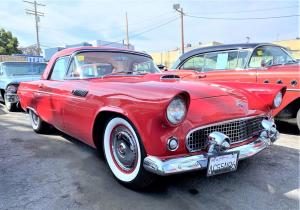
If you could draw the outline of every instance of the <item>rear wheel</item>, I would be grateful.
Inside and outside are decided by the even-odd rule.
[[[299,130],[300,132],[300,109],[299,107],[296,118],[297,124]]]
[[[109,121],[105,129],[104,136],[103,144],[104,154],[108,165],[117,180],[121,183],[130,188],[137,189],[141,189],[150,186],[155,180],[155,175],[148,172],[143,168],[143,160],[146,155],[145,151],[137,133],[135,129],[128,121],[124,119],[119,117],[115,117]]]
[[[33,130],[37,133],[44,133],[48,131],[50,126],[39,117],[34,111],[30,110],[29,111],[29,116],[30,120]]]

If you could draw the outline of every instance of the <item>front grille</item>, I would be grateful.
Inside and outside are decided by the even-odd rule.
[[[187,149],[191,152],[195,152],[206,148],[207,141],[208,135],[212,132],[216,131],[221,132],[228,136],[231,144],[241,142],[251,138],[258,135],[262,131],[263,127],[262,128],[261,121],[266,117],[262,116],[247,118],[235,120],[228,121],[210,125],[194,130],[187,135],[186,140],[186,145]]]

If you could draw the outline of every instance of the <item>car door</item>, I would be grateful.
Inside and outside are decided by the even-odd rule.
[[[244,50],[232,50],[228,51],[221,51],[205,53],[204,54],[195,56],[188,59],[185,62],[179,69],[190,69],[199,71],[199,78],[202,80],[219,80],[228,81],[251,82],[256,82],[256,70],[245,70],[244,65],[246,61],[248,55],[248,51]]]
[[[64,92],[62,93],[64,98],[63,114],[64,118],[64,130],[70,135],[84,141],[89,144],[92,144],[92,134],[91,129],[93,121],[94,113],[96,112],[95,107],[99,106],[99,104],[96,106],[95,100],[88,98],[89,94],[89,80],[81,77],[82,76],[78,71],[79,68],[76,65],[73,58],[70,65],[66,78],[64,82]]]
[[[64,85],[65,87],[64,80],[69,60],[69,56],[64,56],[66,57],[61,57],[56,60],[51,71],[49,78],[45,80],[40,80],[38,86],[39,90],[37,92],[35,97],[36,99],[36,108],[38,113],[42,119],[51,124],[60,130],[64,130],[63,117],[63,109],[65,101],[64,94],[65,94]]]
[[[282,84],[286,85],[288,89],[294,88],[299,82],[299,78],[295,77],[296,68],[299,66],[288,64],[293,60],[281,47],[277,46],[273,46],[260,46],[254,50],[249,62],[249,69],[257,69],[257,83],[265,83]]]

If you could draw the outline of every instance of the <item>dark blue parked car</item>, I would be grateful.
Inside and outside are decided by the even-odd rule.
[[[0,91],[2,100],[4,101],[8,111],[14,111],[17,107],[18,102],[19,102],[17,94],[17,90],[20,82],[31,81],[40,79],[41,75],[45,69],[47,64],[45,63],[20,62],[13,62],[9,61],[7,62],[0,62]]]

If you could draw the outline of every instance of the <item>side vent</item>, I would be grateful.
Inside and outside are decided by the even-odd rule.
[[[160,79],[163,80],[180,80],[180,76],[176,75],[163,75],[163,77],[162,75]]]
[[[73,90],[72,93],[74,96],[85,97],[88,93],[88,91],[86,90]]]

